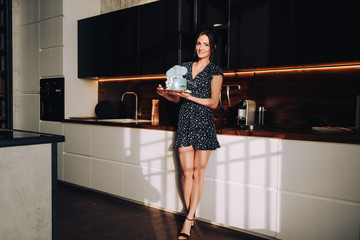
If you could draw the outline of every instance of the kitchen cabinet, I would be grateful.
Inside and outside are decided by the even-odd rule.
[[[72,154],[64,152],[64,181],[75,184],[81,186],[89,188],[91,187],[90,175],[91,169],[91,158],[87,156]]]
[[[243,67],[258,67],[277,66],[293,64],[308,64],[325,63],[349,61],[358,61],[360,54],[360,47],[358,43],[360,40],[360,25],[359,16],[354,9],[357,2],[353,0],[346,1],[339,4],[338,1],[327,1],[323,0],[314,2],[309,0],[305,1],[296,0],[288,1],[283,0],[277,1],[264,1],[260,0],[256,1],[246,2],[238,0],[231,0],[230,9],[230,68]]]
[[[124,149],[123,151],[124,139],[123,141],[124,129],[122,128],[115,128],[103,126],[91,126],[91,156],[95,157],[114,161],[123,162],[123,155]]]
[[[282,0],[277,1],[259,0],[248,2],[237,0],[218,1],[192,0],[170,1],[159,1],[99,16],[81,21],[100,21],[87,29],[91,30],[87,37],[82,37],[83,30],[79,22],[79,43],[79,48],[88,49],[79,51],[79,77],[117,76],[156,73],[164,72],[175,63],[180,63],[193,60],[195,36],[199,30],[210,29],[216,33],[218,38],[217,49],[214,62],[224,69],[263,67],[296,64],[320,63],[359,60],[360,50],[360,30],[359,17],[356,13],[355,0],[349,0],[339,5],[336,0],[315,2],[294,0],[290,1]],[[114,29],[107,23],[102,22],[104,16],[108,16]],[[104,42],[104,36],[109,36],[110,45]],[[102,52],[110,54],[109,58],[102,55]],[[103,33],[104,28],[111,32]],[[121,24],[126,22],[126,26]]]
[[[219,26],[227,26],[229,17],[229,0],[222,1],[214,0],[179,0],[179,5],[181,9],[180,14],[181,18],[180,27],[180,32],[196,31],[199,30],[207,29]]]
[[[228,36],[229,32],[228,24],[229,14],[229,1],[217,1],[213,0],[209,1],[201,0],[179,0],[181,8],[180,15],[181,13],[180,33],[180,61],[183,62],[194,61],[194,52],[196,40],[196,35],[202,30],[208,29],[213,31],[217,40],[216,46],[217,45],[213,61],[217,65],[226,70],[229,66],[228,58],[229,54]]]
[[[218,135],[221,148],[216,150],[211,157],[212,160],[208,166],[213,168],[212,175],[206,177],[211,177],[214,181],[214,194],[213,198],[214,204],[211,208],[213,217],[212,221],[242,229],[245,229],[270,236],[276,237],[276,207],[277,203],[276,198],[277,189],[278,163],[278,139],[236,136]]]
[[[40,9],[39,7],[40,15],[40,20],[44,20],[59,16],[62,16],[64,12],[64,1],[69,1],[67,0],[40,0]]]
[[[104,15],[92,17],[91,18],[83,19],[78,21],[78,78],[95,77],[103,75],[103,63],[104,59],[103,55],[104,47],[104,21]]]
[[[64,151],[68,153],[80,154],[83,155],[90,156],[90,127],[89,125],[79,124],[71,124],[65,123],[64,126],[64,135],[66,136],[66,140],[64,144]]]
[[[78,78],[119,76],[145,74],[161,73],[165,73],[167,69],[178,63],[178,35],[177,31],[178,27],[177,8],[176,0],[169,1],[159,1],[135,7],[125,9],[81,20],[78,21]]]
[[[138,6],[110,13],[104,15],[104,24],[102,27],[104,28],[103,37],[104,37],[102,46],[103,50],[103,56],[97,60],[103,63],[103,71],[102,76],[111,76],[134,75],[138,74],[139,59],[138,46],[139,37],[138,32]]]
[[[291,1],[282,0],[278,1],[265,1],[259,0],[248,2],[237,0],[231,0],[230,9],[230,68],[245,67],[260,67],[280,65],[285,65],[291,63]]]
[[[178,63],[178,42],[179,44],[178,35],[178,9],[177,0],[170,0],[166,1],[159,1],[152,3],[139,6],[139,73],[144,74],[165,73],[170,68]]]
[[[41,77],[46,78],[51,77],[62,76],[63,74],[63,49],[61,48],[55,48],[51,49],[46,49],[41,51],[39,55],[40,65],[40,69],[39,73]]]
[[[78,20],[78,78],[91,78],[129,75],[138,74],[138,10],[135,6],[134,8],[126,9],[84,19]]]
[[[62,32],[63,26],[63,18],[64,17],[61,16],[45,20],[40,22],[39,24],[40,28],[40,48],[43,49],[49,48],[60,47],[63,45],[63,30]]]
[[[40,77],[46,77],[63,76],[63,34],[63,16],[59,16],[51,19],[44,20],[39,23],[40,35],[39,68],[39,73]]]
[[[65,123],[64,132],[66,139],[64,151],[64,177],[65,181],[112,194],[173,212],[181,212],[183,207],[181,201],[177,184],[180,179],[178,160],[176,152],[171,148],[175,133],[171,131],[167,131],[119,127],[88,125]],[[199,218],[274,236],[276,215],[277,139],[272,139],[219,135],[219,140],[222,148],[212,154],[205,173],[205,179],[204,194],[199,206],[197,214]],[[90,144],[90,151],[83,143],[87,146]]]
[[[206,169],[204,191],[196,215],[205,220],[282,239],[326,239],[358,239],[359,235],[360,189],[358,185],[360,178],[358,174],[360,150],[357,144],[330,143],[288,140],[272,138],[218,135],[221,148],[212,153]],[[173,212],[182,212],[182,205],[179,195],[179,189],[175,187],[180,178],[177,153],[171,148],[175,132],[135,128],[88,125],[65,123],[64,175],[65,181],[112,194]],[[83,143],[91,148],[84,149]]]
[[[312,63],[336,62],[360,60],[360,47],[358,43],[360,42],[360,18],[357,10],[358,1],[350,0],[339,2],[334,0],[328,1],[324,0],[316,1],[305,0],[307,1],[293,0],[293,64]]]
[[[360,149],[357,144],[319,143],[289,140],[281,140],[279,145],[278,206],[278,239],[359,239],[360,235],[358,229],[360,222],[360,192],[359,187],[360,177],[358,173],[360,166],[359,155],[360,157]]]
[[[40,95],[38,94],[33,94],[29,93],[31,94],[22,94],[19,99],[21,107],[21,111],[19,116],[19,120],[21,128],[24,130],[35,131],[39,131],[40,111]]]
[[[74,124],[69,124],[65,123],[64,126],[65,143],[64,144],[64,181],[91,188],[90,179],[91,164],[90,151],[90,125]]]
[[[39,24],[28,24],[30,25],[23,26],[20,30],[20,49],[21,53],[20,64],[20,88],[22,92],[38,92],[40,88],[39,77],[39,44],[40,40],[39,36],[40,32]]]

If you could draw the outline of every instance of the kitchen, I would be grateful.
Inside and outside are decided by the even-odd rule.
[[[265,35],[270,28],[262,24],[264,13],[267,18],[280,13],[288,15],[277,4],[273,13],[266,4],[245,7],[242,20],[256,24],[258,30],[243,28],[245,41],[237,50],[242,56],[228,54],[228,59],[219,58],[225,74],[222,99],[226,111],[230,101],[236,106],[240,99],[255,99],[258,105],[267,107],[268,127],[281,127],[271,131],[251,131],[226,127],[226,118],[219,117],[218,135],[222,146],[211,158],[206,174],[204,196],[208,201],[201,201],[197,218],[236,229],[242,229],[282,239],[301,239],[298,230],[309,229],[307,239],[339,239],[338,234],[349,239],[358,239],[360,199],[358,170],[359,166],[359,134],[338,133],[339,128],[330,133],[303,131],[310,123],[320,131],[325,126],[349,128],[355,126],[356,101],[353,97],[359,95],[360,60],[352,55],[347,59],[329,61],[308,56],[309,51],[295,49],[293,55],[299,58],[288,65],[288,49],[282,50],[281,46],[288,44],[286,23],[274,18],[279,27],[274,30],[279,36]],[[137,93],[139,106],[142,113],[141,119],[151,120],[151,100],[158,97],[155,91],[157,84],[165,82],[164,72],[148,72],[152,65],[142,71],[150,74],[118,73],[127,76],[122,78],[104,77],[99,80],[78,77],[78,20],[93,17],[120,9],[116,1],[85,0],[81,1],[19,1],[13,3],[13,128],[18,129],[64,135],[66,141],[58,145],[58,180],[111,194],[175,213],[180,212],[182,207],[178,192],[174,188],[177,171],[170,148],[175,127],[173,116],[173,106],[167,106],[160,100],[160,125],[88,121],[69,118],[95,116],[95,107],[100,101],[111,100],[119,110],[123,92],[133,91]],[[40,79],[64,77],[65,121],[40,121]],[[133,118],[134,96],[126,96],[123,103],[128,107],[126,118]],[[145,197],[142,183],[136,181],[135,176],[142,178],[156,190]],[[299,31],[291,44],[308,41]],[[327,45],[317,53],[333,60],[331,54],[323,54],[330,49]],[[258,47],[254,51],[247,47],[253,38]],[[239,46],[230,44],[230,48],[222,46],[225,52]],[[144,55],[145,63],[151,64],[151,57]],[[342,48],[343,52],[348,52],[346,47],[355,47],[350,43]],[[219,32],[222,37],[225,30],[220,25]],[[325,234],[320,227],[333,230]],[[129,1],[120,8],[130,8]],[[191,20],[181,27],[191,27]],[[190,1],[182,1],[185,9]],[[189,55],[189,51],[183,51],[183,56]],[[114,116],[123,118],[118,111]],[[358,54],[358,47],[351,52]]]

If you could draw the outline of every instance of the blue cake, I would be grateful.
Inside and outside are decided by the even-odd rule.
[[[166,89],[169,90],[186,91],[187,89],[187,81],[183,77],[187,72],[187,68],[182,66],[176,65],[175,66],[171,68],[166,72],[167,78],[166,85]]]

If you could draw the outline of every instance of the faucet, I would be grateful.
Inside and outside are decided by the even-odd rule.
[[[134,92],[125,92],[122,96],[121,101],[122,101],[124,100],[124,96],[127,94],[131,94],[135,95],[135,120],[138,120],[138,97],[136,93]]]

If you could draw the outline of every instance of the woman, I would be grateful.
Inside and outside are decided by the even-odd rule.
[[[182,228],[177,239],[188,239],[190,235],[190,231],[193,225],[193,219],[203,191],[205,170],[207,164],[212,150],[220,147],[217,139],[214,118],[211,109],[215,109],[218,105],[223,79],[223,73],[220,67],[211,62],[216,47],[213,34],[209,31],[204,31],[199,34],[196,39],[195,55],[197,59],[195,62],[189,62],[182,64],[187,68],[188,72],[184,77],[187,81],[188,88],[192,94],[181,92],[181,93],[169,90],[163,92],[160,84],[158,88],[158,94],[175,103],[181,102],[181,106],[179,112],[178,128],[174,145],[174,149],[178,149],[182,173],[181,180],[184,201],[188,212]]]

